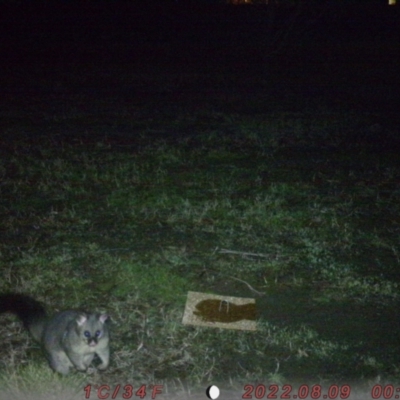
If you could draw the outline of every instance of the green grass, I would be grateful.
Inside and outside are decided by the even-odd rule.
[[[212,129],[200,127],[196,134],[164,139],[150,138],[146,131],[129,146],[129,138],[116,140],[104,135],[80,141],[65,136],[55,142],[44,137],[35,142],[23,137],[2,143],[10,148],[0,159],[2,241],[0,245],[1,291],[15,290],[28,293],[47,303],[50,309],[77,307],[105,310],[112,316],[112,363],[107,372],[89,377],[90,382],[128,382],[153,383],[186,381],[192,386],[211,381],[246,383],[251,381],[274,382],[365,382],[397,379],[400,363],[395,331],[399,288],[399,218],[398,191],[399,167],[388,154],[383,155],[372,148],[345,147],[344,129],[356,120],[350,115],[311,116],[279,114],[251,118],[227,114],[214,115],[203,109],[199,115],[192,114],[190,123],[208,119],[215,122]],[[254,333],[183,326],[181,320],[188,290],[256,298],[259,316],[258,331]],[[32,353],[7,316],[0,333],[10,338],[0,354],[3,365],[24,370],[34,363],[45,361],[38,350]],[[180,125],[184,127],[188,122],[182,114]],[[265,295],[259,296],[250,290],[248,285]],[[323,141],[326,149],[314,148]],[[311,134],[305,142],[304,132]],[[171,129],[179,129],[177,121]],[[224,134],[228,126],[232,133]]]

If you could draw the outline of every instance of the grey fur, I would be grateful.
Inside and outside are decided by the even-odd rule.
[[[35,339],[43,346],[53,370],[65,375],[69,373],[70,368],[74,367],[80,371],[86,371],[92,362],[96,353],[102,363],[96,368],[103,370],[109,366],[109,333],[106,322],[108,318],[107,314],[86,313],[79,311],[70,310],[57,313],[52,318],[48,318],[42,305],[31,297],[19,294],[5,294],[0,296],[0,313],[9,312],[15,313],[19,317]]]

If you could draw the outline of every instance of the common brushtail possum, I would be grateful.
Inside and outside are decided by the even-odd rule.
[[[9,312],[16,314],[22,321],[35,340],[41,344],[45,351],[52,369],[64,375],[69,373],[70,367],[74,367],[80,371],[86,371],[96,354],[102,362],[97,368],[103,370],[109,366],[109,332],[106,322],[109,318],[107,314],[88,313],[74,310],[62,311],[49,318],[42,304],[29,296],[18,294],[10,293],[0,295],[0,313]]]

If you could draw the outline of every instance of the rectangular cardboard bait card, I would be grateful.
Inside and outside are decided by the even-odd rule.
[[[255,299],[227,296],[214,295],[198,292],[193,292],[189,291],[182,322],[183,324],[221,328],[228,329],[249,330],[256,331],[256,308]]]

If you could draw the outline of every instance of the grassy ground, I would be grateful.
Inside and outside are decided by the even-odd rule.
[[[372,382],[392,379],[398,375],[399,362],[397,338],[398,274],[399,254],[398,241],[399,219],[398,193],[399,169],[395,154],[378,152],[373,147],[337,146],[344,141],[346,127],[364,124],[365,135],[371,129],[366,118],[320,112],[311,118],[305,114],[275,113],[251,117],[214,112],[204,109],[187,115],[179,113],[166,124],[163,116],[129,120],[142,133],[131,136],[96,135],[24,137],[3,141],[1,162],[2,196],[1,291],[28,292],[56,309],[79,307],[109,311],[113,322],[113,363],[107,372],[88,378],[91,382],[134,383],[186,382],[192,386],[205,382],[235,382],[238,386],[250,382]],[[257,333],[182,326],[181,321],[187,290],[256,298],[259,319]],[[7,339],[0,356],[5,366],[23,372],[34,362],[44,370],[48,368],[34,344],[28,344],[18,325],[3,317],[2,336]],[[63,118],[80,119],[75,111]],[[160,125],[171,135],[159,135]],[[245,282],[262,294],[254,294]],[[174,135],[185,130],[189,135]],[[304,131],[310,136],[305,144]]]

